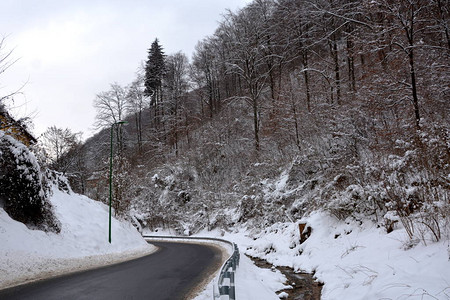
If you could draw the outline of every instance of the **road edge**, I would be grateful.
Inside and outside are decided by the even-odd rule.
[[[76,258],[68,258],[58,259],[53,258],[52,260],[56,261],[60,264],[54,269],[30,275],[31,274],[20,276],[9,282],[0,282],[0,290],[11,288],[30,283],[57,277],[100,268],[117,264],[124,262],[129,261],[155,253],[158,249],[154,247],[143,247],[139,249],[129,250],[124,252],[85,256]]]

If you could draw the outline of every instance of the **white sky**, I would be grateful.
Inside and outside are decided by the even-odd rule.
[[[84,138],[91,137],[96,114],[92,104],[96,94],[108,90],[111,83],[116,82],[122,85],[127,85],[132,81],[141,62],[147,58],[147,51],[154,39],[158,38],[167,55],[181,50],[190,58],[197,42],[207,36],[213,34],[226,8],[234,11],[252,1],[250,0],[5,0],[0,0],[0,38],[5,36],[7,49],[14,49],[13,58],[19,60],[5,73],[0,76],[0,95],[18,88],[26,82],[22,96],[17,96],[13,103],[15,115],[19,117],[32,116],[34,125],[34,133],[37,137],[50,126],[69,128],[74,132],[82,131]]]

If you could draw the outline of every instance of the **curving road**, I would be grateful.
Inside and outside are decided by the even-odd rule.
[[[128,299],[145,300],[184,299],[205,277],[220,267],[221,261],[221,254],[219,250],[211,246],[195,244],[162,242],[151,242],[156,246],[160,248],[158,252],[138,259],[102,268],[63,276],[11,288],[0,291],[0,299],[31,299],[35,300],[68,299]]]

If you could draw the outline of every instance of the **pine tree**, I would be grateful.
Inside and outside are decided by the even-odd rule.
[[[151,104],[155,105],[162,100],[162,80],[164,75],[165,65],[165,57],[162,46],[159,43],[157,38],[156,38],[148,52],[148,59],[146,63],[145,72],[145,95],[151,97]]]

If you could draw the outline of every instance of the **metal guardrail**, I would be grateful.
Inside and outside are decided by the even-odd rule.
[[[236,244],[232,243],[233,247],[233,253],[230,257],[224,264],[221,269],[217,283],[217,290],[215,285],[213,288],[213,299],[227,299],[221,296],[228,296],[229,300],[236,300],[235,291],[235,275],[236,269],[239,264],[240,257],[238,248]]]
[[[144,239],[162,239],[185,240],[203,240],[221,242],[226,243],[232,246],[233,250],[232,254],[225,262],[222,266],[218,278],[217,282],[213,285],[213,299],[227,300],[236,300],[235,291],[235,275],[236,269],[239,264],[240,257],[238,248],[236,244],[232,242],[223,239],[206,237],[196,237],[174,236],[165,236],[143,235]]]

